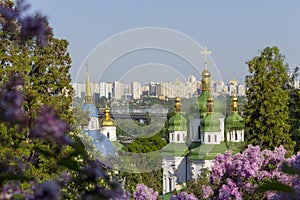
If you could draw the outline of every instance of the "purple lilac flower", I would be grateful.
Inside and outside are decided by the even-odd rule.
[[[68,126],[66,122],[58,118],[58,117],[52,108],[48,106],[43,106],[40,111],[40,112],[38,116],[34,121],[34,126],[31,131],[32,135],[32,136],[42,138],[48,137],[52,138],[55,142],[58,142],[62,144],[70,144],[71,140],[70,139],[66,134],[67,129],[68,131]]]
[[[11,76],[9,81],[0,88],[0,119],[4,121],[11,122],[17,122],[24,118],[25,116],[25,112],[23,108],[24,99],[23,94],[20,90],[20,86],[24,85],[24,81],[23,79],[19,77]]]
[[[204,194],[203,198],[207,199],[208,198],[213,194],[213,191],[211,187],[210,186],[202,185],[202,190]]]
[[[246,191],[250,194],[252,194],[258,186],[258,183],[265,180],[276,180],[282,183],[295,186],[300,183],[293,176],[285,174],[280,170],[284,162],[293,162],[285,158],[286,150],[281,146],[273,150],[275,151],[265,150],[261,151],[259,146],[255,146],[249,145],[247,149],[244,152],[233,155],[231,151],[226,152],[224,155],[219,155],[215,158],[210,179],[211,184],[217,189],[213,190],[207,186],[202,186],[204,194],[204,198],[209,198],[211,194],[219,197],[217,198],[228,199],[232,197],[236,199],[242,199],[242,192]],[[292,160],[296,160],[295,156]],[[267,196],[272,196],[271,193]]]
[[[158,192],[153,190],[153,188],[148,188],[146,185],[142,184],[137,184],[136,189],[136,191],[134,193],[134,199],[137,200],[156,200],[158,196]]]
[[[112,188],[110,189],[108,189],[101,187],[98,186],[96,189],[99,195],[103,196],[105,199],[112,200],[129,200],[130,198],[130,194],[128,192],[124,191],[120,185],[121,184],[115,183],[115,185],[110,187]]]
[[[60,198],[60,189],[56,183],[52,181],[47,181],[37,186],[34,190],[34,194],[30,197],[28,195],[28,199],[41,200],[56,200]]]
[[[25,192],[20,189],[19,185],[12,182],[10,182],[8,183],[2,187],[1,191],[0,192],[0,198],[1,200],[4,199],[14,199],[14,195],[18,195],[25,196]]]
[[[228,200],[232,199],[231,198],[230,190],[228,186],[224,184],[223,184],[219,191],[219,199]]]
[[[189,194],[185,192],[183,192],[179,193],[177,196],[173,196],[169,199],[172,200],[199,200],[193,195],[195,194]]]
[[[1,22],[1,27],[5,30],[10,30],[11,33],[15,33],[19,31],[16,30],[15,21],[16,21],[20,28],[20,31],[19,38],[23,41],[34,38],[36,39],[38,45],[45,45],[51,33],[51,29],[49,28],[48,23],[46,17],[37,14],[34,16],[23,16],[26,11],[30,8],[29,4],[25,4],[23,0],[16,0],[14,6],[12,7],[6,7],[4,3],[0,3],[0,13],[2,17],[6,20],[2,21]]]
[[[92,161],[89,165],[85,166],[82,171],[84,177],[89,180],[94,180],[98,178],[108,178],[104,171],[103,166],[99,161]]]

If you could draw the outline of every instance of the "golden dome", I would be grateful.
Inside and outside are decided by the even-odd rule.
[[[207,68],[205,68],[202,73],[202,81],[201,79],[202,87],[202,91],[210,91],[211,89],[211,78],[210,80],[211,75]]]
[[[175,98],[175,102],[174,109],[175,107],[174,111],[177,113],[181,112],[181,101],[179,97],[178,96]]]
[[[205,68],[202,73],[203,74],[201,74],[203,79],[206,78],[210,78],[211,76],[211,75],[207,68]]]
[[[103,113],[104,114],[102,119],[100,121],[100,125],[101,127],[106,126],[116,126],[114,120],[113,121],[110,117],[110,111],[107,106],[108,105],[106,105],[104,110]]]
[[[214,113],[214,102],[213,104],[214,101],[212,95],[210,95],[207,100],[207,109],[208,113]]]
[[[232,98],[232,105],[231,103],[232,107],[232,112],[238,112],[238,98],[235,94]]]

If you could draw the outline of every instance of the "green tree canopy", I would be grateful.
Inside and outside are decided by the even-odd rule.
[[[285,83],[286,85],[288,79],[287,66],[284,61],[284,56],[280,52],[278,47],[267,47],[262,51],[260,55],[247,62],[250,74],[246,78],[246,86],[247,88],[246,93],[248,100],[245,110],[246,117],[245,121],[246,125],[246,132],[245,136],[248,144],[258,145],[267,149],[273,149],[281,144],[292,153],[295,144],[291,139],[289,132],[290,127],[287,122],[289,114],[288,107],[288,93],[284,88]]]
[[[25,167],[23,169],[25,175],[38,181],[43,181],[54,176],[61,170],[55,161],[59,159],[63,150],[62,146],[46,141],[41,141],[30,137],[30,132],[35,125],[35,121],[40,112],[42,107],[46,105],[54,109],[56,114],[70,125],[74,124],[71,107],[73,89],[70,83],[71,79],[69,72],[71,65],[71,60],[68,51],[68,42],[63,39],[58,39],[53,36],[52,30],[48,25],[46,18],[42,18],[45,26],[45,30],[49,31],[49,35],[45,39],[45,43],[41,44],[37,36],[24,39],[20,35],[24,36],[24,28],[13,18],[3,17],[4,10],[0,15],[1,26],[0,24],[0,88],[4,87],[11,77],[21,77],[24,81],[24,85],[20,86],[24,99],[24,110],[27,116],[18,124],[12,124],[4,122],[0,122],[0,128],[1,132],[0,141],[0,161],[5,160],[8,156],[17,162],[10,163],[11,167],[19,167],[18,162],[23,162]],[[14,7],[14,3],[8,0],[0,2],[4,8],[11,9]],[[53,157],[47,159],[39,150],[53,154]],[[28,34],[34,32],[34,30],[29,30]]]

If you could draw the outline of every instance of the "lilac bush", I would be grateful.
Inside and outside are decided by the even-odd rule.
[[[48,23],[46,17],[39,14],[32,16],[30,15],[24,16],[24,13],[30,8],[30,4],[26,4],[24,0],[16,0],[13,7],[8,1],[4,1],[0,2],[0,15],[6,20],[0,20],[0,26],[3,30],[14,34],[16,38],[13,39],[23,41],[30,39],[35,39],[37,44],[43,46],[47,44],[47,40],[51,33],[51,29],[49,28]],[[17,21],[18,26],[14,25]],[[20,27],[18,31],[18,27]]]
[[[14,65],[14,62],[6,61],[4,56],[2,63],[8,62],[9,64],[1,66],[5,73],[3,76],[9,80],[6,84],[3,79],[0,82],[0,121],[1,125],[11,128],[4,137],[14,140],[14,133],[19,136],[15,146],[11,147],[11,141],[7,147],[2,148],[0,152],[5,160],[0,160],[0,170],[1,174],[0,185],[0,199],[49,199],[53,200],[65,198],[71,199],[99,199],[99,197],[106,199],[130,199],[130,194],[123,190],[119,182],[113,179],[106,174],[107,170],[95,163],[92,159],[75,133],[68,135],[70,131],[69,126],[64,120],[63,121],[51,106],[41,104],[40,112],[36,116],[35,112],[24,110],[24,95],[22,91],[24,83],[23,78],[19,77],[19,73],[13,72],[11,76],[7,78],[10,65]],[[11,1],[9,0],[0,1],[0,30],[8,45],[18,45],[26,47],[27,43],[36,45],[42,49],[47,44],[52,32],[45,17],[39,14],[33,16],[24,14],[30,6],[22,0]],[[41,181],[34,176],[40,172],[39,168],[46,168],[50,170],[44,173],[48,176],[42,178],[47,181]],[[34,148],[32,152],[26,148],[25,143]],[[45,166],[43,161],[50,161],[51,166]],[[56,146],[63,147],[57,151]],[[25,183],[23,188],[19,185]],[[15,123],[13,128],[10,123]],[[13,167],[8,164],[14,163]],[[16,151],[17,156],[13,155]],[[35,138],[40,140],[31,140]]]
[[[134,199],[137,200],[156,200],[158,197],[158,192],[153,190],[152,188],[148,188],[146,185],[142,184],[137,184],[136,189],[136,191],[134,193]]]
[[[220,199],[242,199],[249,195],[257,195],[256,191],[261,183],[267,183],[271,181],[277,181],[283,184],[292,185],[294,177],[281,171],[281,169],[284,163],[295,163],[297,156],[290,159],[285,158],[286,150],[281,146],[272,151],[268,150],[261,150],[259,146],[255,146],[249,145],[247,149],[244,152],[233,155],[231,151],[227,151],[224,155],[219,155],[215,158],[211,176],[210,177],[210,186],[203,185],[202,188],[204,194],[203,198]],[[274,193],[270,192],[266,193],[262,193],[261,197],[272,199],[274,198]]]
[[[195,194],[189,194],[186,192],[180,192],[178,195],[174,196],[171,197],[170,200],[199,200],[193,195]]]
[[[57,142],[61,144],[70,144],[71,142],[70,138],[66,135],[66,133],[69,129],[69,128],[66,122],[60,119],[59,118],[52,107],[46,105],[42,107],[38,116],[34,121],[34,126],[31,131],[31,133],[33,137],[44,138],[49,138],[53,141]]]
[[[22,91],[20,91],[20,87],[24,84],[24,80],[22,78],[14,76],[10,76],[10,81],[4,84],[3,85],[0,89],[0,120],[2,120],[8,122],[18,122],[24,119],[25,113],[24,109],[23,108],[24,99]]]

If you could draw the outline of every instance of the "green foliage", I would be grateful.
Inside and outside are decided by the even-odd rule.
[[[83,130],[83,127],[88,125],[89,121],[88,111],[87,113],[87,111],[83,111],[81,106],[76,106],[72,108],[73,112],[73,114],[75,122],[75,128],[80,128],[78,129]]]
[[[33,40],[27,40],[21,43],[14,38],[14,34],[1,29],[0,32],[0,88],[7,82],[10,75],[17,75],[25,79],[25,84],[21,89],[24,96],[24,109],[26,113],[26,118],[21,125],[0,122],[0,160],[4,162],[10,159],[10,163],[6,163],[9,167],[14,169],[15,174],[10,174],[10,176],[24,176],[28,180],[34,180],[38,182],[42,182],[52,178],[60,172],[64,168],[55,161],[61,160],[66,152],[65,146],[50,143],[49,141],[42,141],[30,138],[30,129],[34,126],[33,122],[42,106],[47,104],[54,107],[60,117],[71,125],[75,122],[70,107],[72,100],[73,89],[70,83],[71,79],[69,72],[71,65],[71,60],[67,50],[68,46],[68,41],[61,39],[57,39],[52,36],[49,37],[47,45],[41,47]],[[29,189],[30,185],[24,181],[21,186]],[[7,180],[6,176],[2,181]]]
[[[207,185],[209,184],[209,180],[210,172],[207,168],[205,168],[198,177],[197,179],[193,179],[193,180],[187,182],[186,184],[186,188],[182,189],[188,193],[192,193],[193,194],[199,199],[201,199],[203,196],[202,185]]]
[[[155,191],[162,192],[162,169],[157,170],[149,172],[140,173],[136,173],[120,172],[120,178],[124,180],[125,189],[131,192],[135,190],[136,185],[139,183],[143,183],[149,187],[154,189]],[[131,144],[124,148],[125,151],[135,153],[146,153],[160,150],[161,149],[166,145],[165,141],[161,139],[161,137],[160,133],[158,133],[153,136],[146,138],[136,138]],[[142,164],[148,163],[151,164],[151,162],[157,162],[157,157],[148,155],[150,156],[145,156],[143,162],[142,160]],[[139,163],[130,163],[135,165],[139,165]]]
[[[267,47],[262,51],[260,55],[247,62],[250,74],[246,78],[246,85],[247,89],[246,93],[248,100],[245,110],[246,117],[245,121],[246,125],[246,132],[245,134],[248,144],[258,145],[263,148],[272,149],[282,144],[291,154],[295,144],[291,139],[289,132],[290,127],[287,122],[288,118],[288,92],[283,87],[287,82],[288,78],[286,65],[284,63],[284,56],[281,55],[277,47]]]
[[[288,83],[286,89],[288,91],[289,97],[289,105],[288,103],[289,109],[289,117],[288,122],[290,126],[290,132],[292,140],[296,142],[296,145],[294,151],[295,153],[299,151],[300,149],[300,121],[299,123],[300,115],[300,99],[299,92],[300,94],[299,88],[296,88],[293,84],[295,80],[296,80],[298,76],[298,72],[299,68],[297,66],[291,74],[289,81],[289,85]]]

